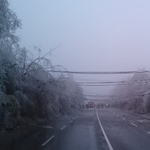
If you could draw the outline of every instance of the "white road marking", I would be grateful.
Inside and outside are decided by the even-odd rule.
[[[150,134],[149,130],[147,133]]]
[[[31,125],[43,128],[53,129],[53,127],[49,126],[45,126],[33,124]]]
[[[77,119],[77,117],[74,117],[73,120]]]
[[[144,119],[142,120],[136,120],[137,122],[144,123],[149,123],[150,121],[150,120]]]
[[[46,128],[53,129],[53,127],[49,126],[43,126],[41,127]]]
[[[70,121],[68,122],[71,123],[74,121],[72,120]]]
[[[137,127],[137,125],[133,123],[129,123],[131,124],[136,127]]]
[[[65,125],[59,130],[62,130],[66,128],[66,125]]]
[[[118,117],[119,117],[119,115],[115,115]]]
[[[114,115],[116,114],[114,113],[113,113]]]
[[[98,122],[101,129],[106,140],[108,146],[110,150],[113,150],[113,148],[104,130],[99,118],[98,113],[96,108],[96,113]]]
[[[46,142],[41,145],[42,146],[44,146],[49,142],[56,136],[54,135],[50,137]]]
[[[125,120],[125,118],[122,118],[122,120]]]

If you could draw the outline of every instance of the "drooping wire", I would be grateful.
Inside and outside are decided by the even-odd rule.
[[[96,72],[92,71],[61,71],[49,70],[49,72],[62,73],[78,74],[94,74],[92,75],[101,74],[138,74],[141,73],[139,74],[144,73],[150,73],[150,71],[94,71]]]

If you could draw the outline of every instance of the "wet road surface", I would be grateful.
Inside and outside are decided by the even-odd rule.
[[[112,150],[150,150],[150,120],[145,118],[138,114],[133,113],[128,111],[123,111],[118,109],[112,108],[108,108],[98,109],[96,114],[96,109],[90,108],[92,109],[85,110],[77,113],[73,116],[69,116],[58,118],[52,121],[45,124],[34,124],[30,126],[34,132],[28,134],[28,135],[16,138],[11,140],[8,144],[7,149],[10,150],[108,150],[110,149],[99,123],[100,122],[109,141],[112,147]],[[99,117],[99,121],[98,120],[97,116]]]
[[[98,125],[98,123],[95,116],[95,110],[91,109],[93,110],[84,111],[68,126],[66,124],[66,127],[64,129],[63,127],[60,129],[59,136],[55,137],[52,141],[43,147],[44,150],[93,150],[106,149],[107,145],[104,138],[103,137],[102,133],[98,135],[98,131],[100,131],[100,129]],[[98,141],[98,136],[103,138],[98,142]]]
[[[106,109],[97,110],[102,124],[109,140],[114,150],[150,150],[150,134],[148,133],[150,130],[150,120],[148,119],[143,118],[142,116],[128,111],[122,111],[118,109],[111,109],[110,107],[109,111]]]

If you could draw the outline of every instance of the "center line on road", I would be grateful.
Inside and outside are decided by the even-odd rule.
[[[115,115],[118,117],[119,117],[119,115]]]
[[[59,130],[62,130],[66,128],[66,125],[65,125]]]
[[[96,113],[98,122],[104,136],[108,146],[110,150],[113,150],[113,148],[106,134],[100,121],[99,116],[96,108]]]
[[[41,145],[42,146],[44,146],[49,142],[56,136],[54,135],[50,137],[46,142]]]
[[[137,127],[137,125],[133,123],[129,123],[131,124],[136,127]]]
[[[125,118],[121,118],[124,120],[125,120]]]

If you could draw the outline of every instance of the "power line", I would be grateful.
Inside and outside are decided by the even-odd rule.
[[[116,97],[116,95],[85,95],[83,96],[95,97]]]
[[[90,100],[95,101],[111,101],[109,100],[103,100],[91,99],[84,98],[84,100],[88,100],[92,101]]]
[[[140,80],[126,81],[75,81],[80,84],[80,83],[83,84],[104,84],[117,83],[126,83],[130,84],[135,83],[149,83],[150,81],[150,79],[146,79],[144,80]]]
[[[88,85],[84,84],[80,84],[80,86],[117,86],[117,84],[115,85],[112,84],[108,85],[92,85],[88,84],[90,85],[86,84]],[[126,84],[122,84],[120,85],[124,85]]]
[[[148,94],[140,95],[138,95],[126,98],[124,97],[125,98],[121,98],[117,97],[119,98],[116,97],[116,99],[100,99],[102,100],[95,99],[91,99],[85,98],[83,99],[88,100],[101,101],[115,101],[126,100],[130,100],[134,98],[135,99],[136,98],[140,98],[140,96],[142,96],[150,94],[149,92]]]
[[[114,81],[109,82],[111,81],[105,82],[100,81],[102,82],[98,81],[100,82],[91,82],[77,81],[78,84],[80,84],[80,86],[111,86],[126,85],[137,85],[141,84],[139,85],[146,84],[150,83],[150,80],[136,80],[132,81],[116,81],[112,82]]]
[[[139,84],[141,83],[134,83],[132,84],[92,84],[94,85],[90,84],[80,84],[80,86],[114,86],[127,85],[141,85],[145,83]]]
[[[112,98],[116,98],[125,97],[125,95],[127,99],[130,95],[130,99],[131,97],[140,96],[149,95],[150,93],[150,92],[137,92],[132,94],[116,95],[93,95],[95,94],[91,95],[83,95],[85,96],[94,97],[98,97],[96,98],[101,97]],[[127,96],[128,96],[128,97],[127,98]]]
[[[102,71],[98,72],[100,71],[93,72],[95,71],[61,71],[49,70],[49,72],[59,73],[63,73],[78,74],[94,74],[92,75],[101,74],[137,74],[146,73],[150,73],[150,71]]]

